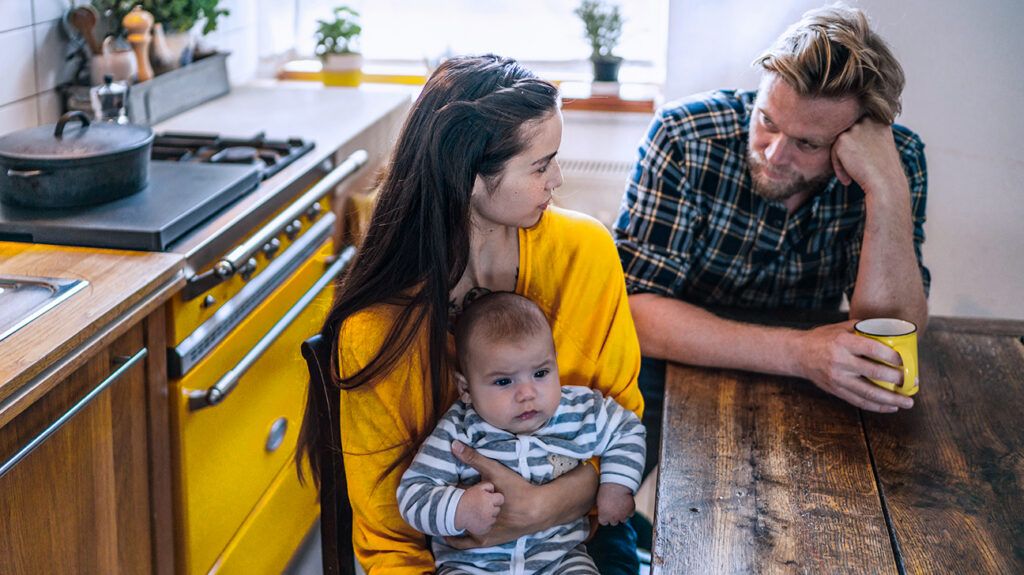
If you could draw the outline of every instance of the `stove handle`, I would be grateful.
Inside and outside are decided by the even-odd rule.
[[[338,184],[356,172],[367,163],[368,155],[365,150],[357,150],[350,155],[340,164],[320,180],[296,201],[242,244],[238,246],[217,263],[214,268],[219,276],[226,278],[237,272],[244,267],[247,261],[263,248],[269,241],[278,236],[325,196],[333,191]]]
[[[241,378],[310,304],[328,284],[332,282],[350,262],[355,253],[355,247],[348,246],[317,281],[245,355],[238,364],[222,376],[215,384],[205,391],[194,391],[189,393],[189,407],[192,412],[221,403],[236,386]]]

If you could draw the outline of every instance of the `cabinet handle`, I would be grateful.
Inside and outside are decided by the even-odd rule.
[[[188,401],[190,410],[195,411],[221,403],[236,386],[242,377],[312,302],[329,283],[344,269],[355,254],[355,248],[350,246],[343,251],[341,255],[316,282],[246,354],[237,364],[220,378],[214,385],[207,389],[190,392]]]
[[[22,460],[38,447],[99,395],[133,366],[148,355],[148,350],[145,347],[126,360],[112,373],[60,417],[0,466],[0,477],[4,476]],[[114,358],[119,361],[125,358]]]

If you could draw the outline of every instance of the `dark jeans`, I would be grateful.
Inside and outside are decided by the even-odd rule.
[[[646,441],[647,447],[644,477],[657,465],[660,453],[660,442],[662,433],[662,415],[664,399],[665,375],[666,364],[664,360],[643,357],[639,377],[639,387],[645,401],[644,414],[642,422],[646,429]]]
[[[586,545],[589,554],[594,561],[601,575],[638,575],[640,566],[637,554],[636,534],[628,521],[615,526],[599,526],[593,538]]]

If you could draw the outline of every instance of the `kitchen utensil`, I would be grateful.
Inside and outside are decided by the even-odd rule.
[[[149,127],[102,122],[90,124],[88,117],[80,111],[73,111],[63,115],[57,123],[19,131],[0,137],[0,202],[31,208],[56,208],[88,205],[110,201],[136,193],[147,185],[153,134]],[[68,126],[77,119],[81,126]]]
[[[97,86],[103,84],[105,76],[110,75],[114,81],[132,82],[137,76],[137,64],[135,54],[129,46],[120,41],[121,48],[112,36],[108,36],[104,40],[101,53],[93,56],[90,60],[90,74],[91,86]]]
[[[113,76],[107,74],[102,85],[93,87],[90,91],[90,96],[95,118],[101,121],[114,122],[120,124],[127,124],[126,105],[129,88],[125,83],[113,81]]]
[[[82,5],[71,10],[67,15],[72,26],[79,32],[86,42],[92,54],[94,55],[102,53],[100,44],[93,33],[99,17],[97,10],[90,5]]]
[[[144,10],[139,6],[135,6],[123,19],[122,24],[128,33],[127,38],[134,50],[138,66],[138,82],[145,82],[153,77],[153,70],[149,58],[150,45],[152,40],[151,31],[154,21],[153,15]]]

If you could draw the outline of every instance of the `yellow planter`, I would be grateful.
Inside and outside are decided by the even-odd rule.
[[[363,60],[360,54],[331,54],[322,59],[323,65],[321,75],[323,83],[328,86],[339,86],[354,87],[360,85],[363,74],[361,69]]]

